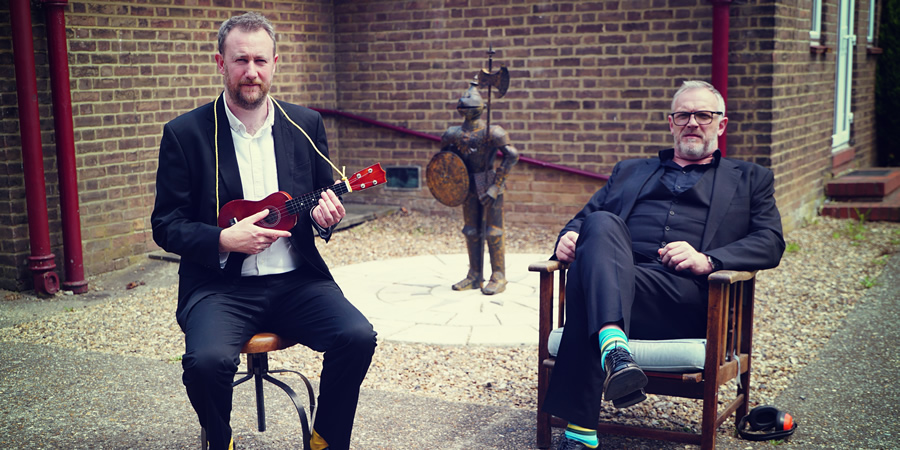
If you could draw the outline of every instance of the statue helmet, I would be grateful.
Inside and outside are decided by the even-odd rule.
[[[478,90],[478,83],[475,81],[471,81],[469,87],[462,97],[458,100],[457,109],[461,115],[468,116],[474,113],[476,118],[484,111],[485,107],[483,99]]]

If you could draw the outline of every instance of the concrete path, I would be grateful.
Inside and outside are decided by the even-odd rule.
[[[527,271],[528,264],[548,257],[540,254],[506,254],[508,286],[504,292],[490,296],[482,294],[480,290],[454,291],[450,286],[463,278],[468,268],[468,257],[464,254],[420,256],[382,261],[375,261],[333,268],[332,273],[348,299],[372,322],[381,340],[459,345],[474,344],[495,345],[538,344],[537,322],[538,316],[537,294],[538,276]]]

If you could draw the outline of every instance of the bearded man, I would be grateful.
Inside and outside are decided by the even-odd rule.
[[[225,85],[224,93],[211,102],[166,123],[160,145],[155,204],[151,219],[154,241],[163,249],[180,255],[178,304],[175,316],[185,335],[183,383],[211,449],[232,449],[234,445],[230,424],[232,385],[242,346],[256,333],[269,332],[324,353],[318,406],[310,445],[314,449],[348,449],[360,390],[376,346],[376,334],[368,320],[345,298],[317,250],[313,232],[327,242],[346,211],[332,190],[323,191],[317,205],[306,214],[300,212],[296,225],[289,232],[256,225],[270,213],[266,208],[223,229],[217,225],[220,208],[231,200],[258,201],[281,190],[295,196],[317,191],[333,183],[323,120],[317,112],[301,106],[277,101],[268,95],[279,57],[275,50],[276,38],[273,25],[259,13],[249,13],[226,20],[219,29],[216,63]]]
[[[615,407],[624,408],[645,400],[646,376],[631,356],[627,339],[658,339],[701,338],[705,336],[709,273],[722,269],[753,271],[777,267],[785,248],[780,217],[774,197],[774,177],[771,171],[753,163],[723,158],[717,148],[717,139],[725,130],[727,121],[723,96],[710,84],[700,81],[687,81],[675,92],[668,121],[675,148],[660,151],[657,158],[624,160],[616,165],[607,183],[560,232],[553,258],[570,264],[566,289],[566,321],[543,410],[570,422],[557,448],[573,450],[600,446],[594,425],[598,422],[602,398],[612,402]]]

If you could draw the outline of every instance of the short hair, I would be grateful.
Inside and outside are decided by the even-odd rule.
[[[265,30],[273,42],[273,53],[277,53],[275,50],[276,38],[273,24],[261,14],[254,12],[249,12],[242,15],[232,17],[223,22],[218,31],[218,52],[224,56],[224,47],[226,37],[232,30],[236,28],[246,32],[253,32],[261,29]]]
[[[674,112],[675,103],[678,97],[685,91],[693,89],[705,89],[714,94],[717,100],[717,110],[725,113],[725,100],[719,91],[713,86],[711,84],[704,81],[694,80],[688,80],[683,82],[682,86],[677,90],[673,97],[670,109]]]

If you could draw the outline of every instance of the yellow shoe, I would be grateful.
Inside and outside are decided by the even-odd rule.
[[[327,450],[329,446],[327,442],[314,430],[313,431],[312,436],[310,440],[310,448],[313,450]]]
[[[201,434],[200,438],[201,442],[201,446],[202,450],[208,450],[209,448],[209,443],[206,438],[206,430],[203,428],[201,428]],[[235,450],[234,442],[232,438],[229,444],[228,449],[229,450]]]

